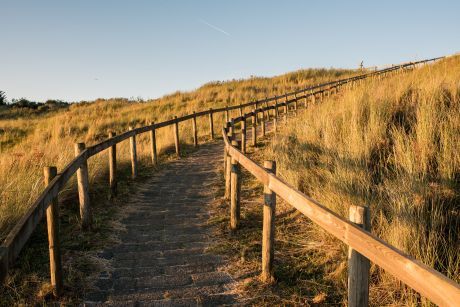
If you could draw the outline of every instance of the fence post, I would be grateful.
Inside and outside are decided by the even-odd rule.
[[[266,184],[264,187],[264,197],[263,220],[262,247],[262,280],[265,282],[271,282],[274,280],[273,271],[274,246],[275,226],[276,202],[276,195]],[[276,175],[276,161],[264,161],[264,167],[268,172]]]
[[[117,194],[117,182],[116,173],[117,169],[116,152],[116,143],[109,147],[108,153],[109,155],[109,179],[110,193],[109,195],[110,199],[114,198]],[[113,138],[116,134],[113,132],[109,132],[109,138]]]
[[[265,137],[266,133],[265,128],[265,110],[262,110],[261,125],[261,132],[263,137]]]
[[[304,96],[304,107],[306,110],[308,102],[307,103],[308,98],[307,100],[307,95],[306,91],[303,92]]]
[[[231,160],[231,194],[230,223],[230,227],[232,231],[237,230],[239,226],[240,214],[240,202],[241,186],[241,182],[240,167],[237,160],[233,157]],[[238,148],[239,145],[237,141],[232,141],[232,145]]]
[[[241,150],[244,155],[246,152],[246,116],[244,116],[242,121],[241,122]]]
[[[227,146],[224,146],[223,164],[223,173],[225,177],[226,174],[227,164],[226,160],[227,162],[228,151]]]
[[[270,111],[269,107],[268,102],[265,102],[265,109],[264,113],[265,117],[265,120],[268,121],[270,120]]]
[[[133,136],[130,137],[130,153],[131,161],[132,175],[132,179],[135,179],[137,176],[137,156],[136,139],[136,135],[134,132]],[[128,130],[132,131],[135,129],[134,128],[130,126]]]
[[[228,153],[228,148],[226,148],[226,155],[224,163],[226,164],[225,167],[225,192],[224,199],[228,200],[230,198],[231,188],[231,170],[232,168],[231,157]]]
[[[369,294],[369,277],[370,263],[368,259],[351,248],[349,248],[348,255],[348,306],[355,307],[368,306]],[[349,209],[349,217],[350,221],[368,231],[370,230],[370,216],[368,207],[358,206],[351,205]]]
[[[235,126],[234,119],[232,119],[230,124],[229,131],[229,135],[230,141],[234,140],[235,136]]]
[[[209,110],[209,117],[210,133],[210,137],[212,141],[214,139],[213,126],[213,111],[211,107]]]
[[[257,145],[257,114],[256,109],[253,110],[252,123],[252,143],[253,147],[256,147]]]
[[[287,123],[288,111],[288,101],[287,96],[285,96],[284,111],[285,120]]]
[[[156,136],[155,122],[151,122],[150,124],[152,127],[150,131],[151,147],[151,157],[153,165],[157,165],[158,161],[157,155]]]
[[[277,119],[279,115],[278,110],[279,112],[278,107],[278,102],[276,98],[275,101],[275,110],[274,115],[275,119]]]
[[[63,288],[62,270],[59,235],[59,207],[58,198],[55,197],[48,206],[46,210],[47,225],[49,249],[50,267],[51,284],[53,288],[53,293],[55,297],[59,297],[61,295]],[[44,168],[44,177],[45,185],[47,186],[57,174],[57,168],[53,166]]]
[[[180,151],[179,134],[179,124],[177,118],[177,116],[174,116],[174,133],[175,149],[177,157],[178,158],[180,158]]]
[[[197,131],[196,114],[194,110],[193,112],[192,123],[193,133],[193,137],[194,147],[198,147],[198,136]]]
[[[85,158],[80,167],[77,171],[77,179],[79,196],[81,224],[83,229],[89,229],[91,226],[90,197],[89,199],[89,187],[88,170],[87,159]],[[85,150],[85,143],[75,143],[75,157]]]
[[[297,102],[297,94],[295,94],[294,105],[294,113],[296,117],[297,115],[297,107],[298,109]]]
[[[239,111],[241,117],[243,114],[243,108],[241,102],[239,106]]]
[[[266,96],[265,98],[265,103],[264,103],[266,110],[264,112],[264,117],[265,115],[268,122],[270,119],[270,110],[268,108],[268,100],[267,102],[268,98]]]

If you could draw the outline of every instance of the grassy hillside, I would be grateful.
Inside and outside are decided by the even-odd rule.
[[[129,125],[141,126],[151,121],[159,122],[177,116],[214,107],[244,103],[254,99],[282,93],[317,83],[342,77],[353,72],[345,70],[310,69],[312,70],[303,70],[272,78],[255,78],[225,82],[212,82],[204,85],[195,91],[185,93],[179,92],[152,101],[130,101],[126,99],[113,99],[79,103],[63,109],[53,109],[47,112],[40,109],[36,110],[9,109],[4,107],[0,110],[0,190],[0,239],[4,238],[9,231],[43,189],[42,178],[43,165],[54,165],[61,169],[74,157],[73,143],[83,141],[89,146],[107,137],[109,129],[119,133],[127,130]],[[107,165],[106,156],[102,154],[90,160],[90,180],[94,182],[96,175],[103,173]],[[170,129],[164,128],[158,132],[158,142],[159,150],[165,152],[172,144],[172,135]],[[148,162],[147,135],[138,138],[139,158],[143,162]],[[191,143],[190,127],[186,124],[180,124],[182,142]],[[118,158],[121,163],[128,161],[128,144],[121,144],[118,150]],[[198,120],[199,134],[203,137],[207,132],[207,119]],[[216,118],[216,122],[223,120],[221,116]]]
[[[453,57],[408,73],[380,81],[369,81],[354,90],[342,92],[337,96],[311,106],[301,115],[289,122],[265,149],[264,158],[275,159],[278,164],[279,175],[299,189],[341,215],[347,218],[349,205],[356,204],[368,206],[371,212],[373,233],[456,281],[460,281],[459,233],[460,225],[460,135],[460,57]],[[301,216],[296,218],[297,230],[289,229],[290,233],[283,233],[284,226],[276,235],[299,243],[295,250],[299,252],[295,257],[323,263],[323,278],[328,279],[342,294],[344,302],[346,298],[346,248],[342,245],[342,252],[334,252],[334,246],[340,246],[339,242]],[[372,270],[371,303],[376,305],[401,304],[417,305],[421,303],[420,298],[391,277],[373,265]],[[321,259],[309,258],[313,250]],[[303,276],[298,271],[296,276]]]

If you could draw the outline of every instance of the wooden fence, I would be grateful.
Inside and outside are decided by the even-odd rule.
[[[254,119],[261,115],[263,119],[261,125],[265,125],[265,120],[270,119],[270,111],[273,110],[273,122],[275,131],[279,114],[276,105],[262,107],[230,120],[222,130],[224,142],[225,198],[230,200],[230,230],[235,230],[239,227],[241,188],[241,167],[243,167],[264,185],[264,199],[262,241],[262,280],[269,281],[273,279],[273,267],[276,195],[281,198],[328,232],[349,246],[348,263],[348,306],[368,306],[370,260],[433,302],[441,306],[460,306],[460,286],[456,283],[437,271],[412,258],[401,251],[373,235],[370,231],[370,221],[368,208],[360,206],[350,206],[348,221],[311,198],[298,191],[276,176],[276,165],[274,161],[265,161],[263,168],[245,154],[247,140],[246,131],[246,120],[251,117],[253,130],[256,128]],[[291,105],[294,115],[297,110],[297,99],[307,98],[303,96],[293,100],[288,100],[282,104],[284,121],[288,119],[287,113]],[[236,123],[241,123],[239,133],[241,141],[236,140]],[[256,145],[256,133],[252,131],[252,145]]]
[[[111,132],[108,139],[88,148],[82,143],[75,144],[75,158],[58,174],[55,167],[48,167],[44,169],[46,187],[27,212],[9,233],[0,246],[0,281],[4,281],[10,268],[13,264],[31,235],[46,213],[50,255],[51,284],[54,288],[54,295],[59,296],[62,291],[62,274],[59,235],[59,216],[58,195],[72,176],[77,173],[77,177],[81,222],[82,228],[91,229],[91,203],[89,195],[88,158],[108,149],[109,173],[109,187],[111,197],[116,197],[117,189],[117,144],[129,139],[131,156],[132,177],[135,178],[137,174],[136,136],[143,133],[150,133],[152,164],[158,163],[158,156],[156,144],[156,130],[173,125],[176,155],[180,156],[179,123],[186,121],[192,121],[194,146],[198,145],[196,120],[200,117],[208,117],[211,139],[215,137],[213,114],[225,112],[226,124],[224,138],[226,151],[234,160],[235,169],[240,164],[249,170],[267,186],[267,191],[272,191],[286,200],[309,217],[314,212],[318,213],[314,220],[335,235],[364,255],[381,266],[386,253],[395,258],[395,262],[402,261],[399,266],[407,265],[405,272],[415,272],[427,280],[442,281],[438,288],[445,285],[444,291],[452,292],[456,285],[437,272],[409,259],[398,251],[366,233],[369,238],[365,237],[361,229],[347,222],[290,187],[253,162],[229,143],[226,133],[234,132],[236,128],[235,124],[248,117],[242,113],[245,107],[255,107],[253,122],[253,142],[256,143],[255,126],[259,120],[257,114],[271,110],[278,114],[280,107],[286,112],[291,104],[296,110],[298,102],[303,100],[306,106],[308,99],[316,100],[337,92],[344,87],[352,87],[368,78],[379,78],[413,68],[417,65],[440,59],[439,58],[407,63],[381,70],[305,88],[297,91],[248,103],[203,111],[179,117],[159,123],[155,123],[139,128],[131,128],[118,136]],[[410,281],[407,283],[436,302],[447,302],[446,298],[427,290],[422,286],[427,282],[419,280],[418,284]],[[230,110],[239,110],[240,116],[229,121]],[[270,266],[272,257],[267,255],[266,265]],[[375,255],[381,246],[386,247],[381,254]],[[240,182],[236,176],[228,183]],[[268,237],[273,236],[266,227]],[[363,250],[372,245],[374,249]],[[304,202],[311,205],[304,207]],[[274,172],[274,164],[270,169]],[[390,273],[395,271],[389,268]],[[407,277],[400,280],[406,281]],[[317,218],[322,216],[324,220]]]

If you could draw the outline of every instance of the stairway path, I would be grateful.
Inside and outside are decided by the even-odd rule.
[[[210,207],[215,195],[215,183],[219,180],[218,163],[222,163],[222,151],[223,147],[221,142],[212,142],[203,145],[195,152],[184,158],[171,162],[143,183],[137,183],[137,192],[130,196],[128,201],[123,208],[124,216],[120,221],[121,229],[114,231],[119,243],[104,250],[99,256],[107,260],[109,268],[98,277],[95,283],[95,290],[85,296],[85,306],[212,306],[237,304],[237,297],[231,291],[234,281],[230,275],[220,270],[226,261],[223,257],[207,252],[206,248],[212,243],[212,229],[206,224],[210,214]]]

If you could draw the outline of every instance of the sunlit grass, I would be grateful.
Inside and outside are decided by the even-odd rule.
[[[143,126],[152,121],[159,122],[178,116],[222,106],[239,104],[301,88],[309,85],[336,79],[352,72],[345,70],[319,70],[304,70],[272,78],[255,78],[225,82],[211,82],[194,91],[186,93],[178,92],[159,99],[145,102],[122,99],[98,100],[94,102],[75,104],[66,109],[58,110],[51,113],[36,114],[15,109],[1,110],[0,123],[0,219],[0,239],[4,238],[10,229],[27,210],[43,189],[42,177],[43,167],[47,165],[57,166],[59,172],[74,156],[74,142],[84,142],[89,146],[107,138],[110,130],[120,133],[126,131],[129,126]],[[166,126],[157,132],[157,145],[160,153],[170,148],[173,143],[172,129]],[[107,166],[106,155],[102,153],[89,160],[91,183]],[[148,133],[137,137],[139,159],[149,159]],[[191,122],[180,123],[180,137],[182,143],[192,144]],[[209,135],[208,118],[204,117],[198,120],[199,137],[203,140]],[[128,161],[129,155],[128,141],[118,146],[118,161],[123,162]],[[220,127],[224,120],[222,113],[214,116],[216,134],[220,132]],[[235,110],[230,116],[238,115]]]
[[[265,157],[276,160],[278,164],[279,175],[299,189],[346,218],[350,204],[369,206],[372,218],[372,232],[384,240],[459,282],[460,259],[458,254],[459,246],[460,156],[460,58],[456,57],[381,81],[369,80],[355,90],[342,92],[339,96],[311,106],[306,111],[283,128],[265,152]],[[420,298],[400,285],[395,279],[373,267],[372,274],[371,302],[378,305],[393,304],[418,304]],[[314,232],[305,232],[305,237],[328,246],[338,243],[317,226]],[[346,254],[331,255],[331,272],[345,266]],[[342,285],[346,280],[337,280]]]

